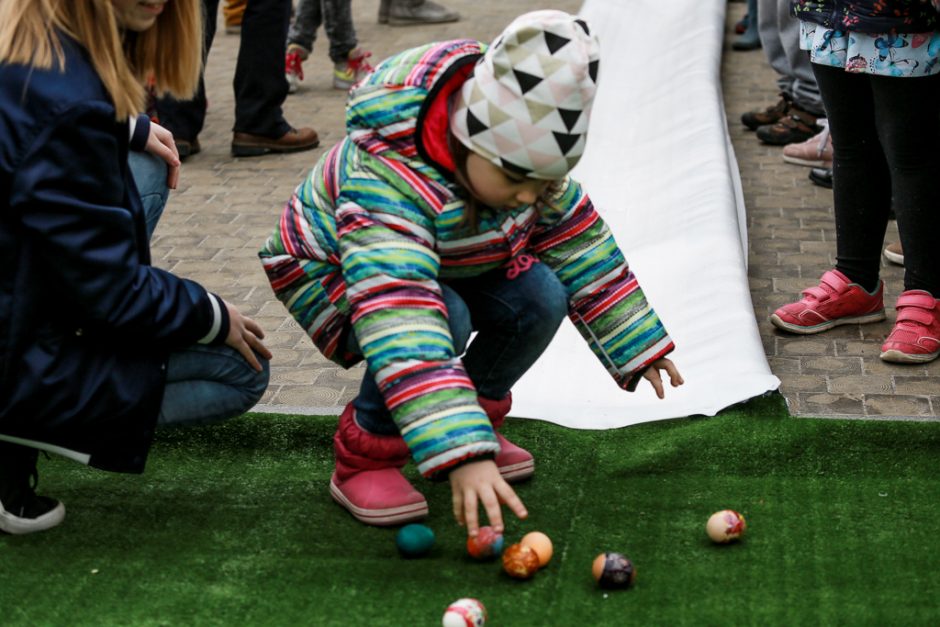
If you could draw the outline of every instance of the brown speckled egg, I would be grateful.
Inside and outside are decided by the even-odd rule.
[[[525,579],[532,577],[539,568],[539,555],[530,547],[518,543],[510,546],[504,551],[502,556],[503,568],[507,574],[514,578]]]

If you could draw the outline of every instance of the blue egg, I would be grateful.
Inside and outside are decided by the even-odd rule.
[[[427,526],[420,524],[410,524],[401,528],[396,535],[396,545],[400,553],[406,558],[421,557],[430,552],[434,545],[435,541],[435,536],[433,531]]]

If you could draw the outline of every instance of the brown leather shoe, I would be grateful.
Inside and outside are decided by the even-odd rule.
[[[271,153],[286,153],[306,150],[314,148],[320,144],[317,132],[313,128],[305,127],[300,129],[292,128],[280,138],[271,138],[247,133],[235,132],[231,146],[232,155],[238,157],[259,156]]]
[[[776,104],[761,110],[745,112],[742,116],[741,121],[749,130],[756,130],[758,127],[776,123],[787,115],[792,105],[790,98],[786,94],[780,93],[781,98]]]
[[[783,146],[808,140],[817,134],[823,129],[817,123],[818,117],[795,106],[791,105],[787,116],[772,124],[756,128],[756,135],[762,142],[772,145]]]

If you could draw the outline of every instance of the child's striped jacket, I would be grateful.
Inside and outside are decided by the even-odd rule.
[[[568,178],[553,184],[536,204],[500,211],[481,210],[478,229],[469,230],[463,222],[464,206],[458,186],[420,156],[420,131],[426,104],[454,72],[479,58],[484,46],[477,41],[461,40],[421,46],[388,59],[350,93],[347,108],[347,137],[324,155],[295,192],[260,255],[274,291],[325,356],[346,367],[359,360],[344,345],[350,324],[389,409],[423,475],[430,477],[468,457],[493,455],[499,449],[486,415],[477,402],[475,389],[453,348],[438,280],[477,275],[501,267],[524,251],[552,268],[569,293],[569,317],[619,385],[631,390],[647,366],[673,349],[673,344],[646,299],[609,230],[578,183]]]

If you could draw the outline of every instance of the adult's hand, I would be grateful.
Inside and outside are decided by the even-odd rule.
[[[240,313],[237,308],[224,300],[229,316],[229,332],[225,343],[238,351],[253,368],[259,372],[263,369],[255,353],[270,361],[272,354],[262,341],[264,334],[262,329],[256,322]]]
[[[158,157],[166,162],[168,166],[167,185],[170,189],[176,189],[178,185],[180,166],[180,160],[172,132],[156,123],[151,122],[149,135],[145,149],[148,153]]]

